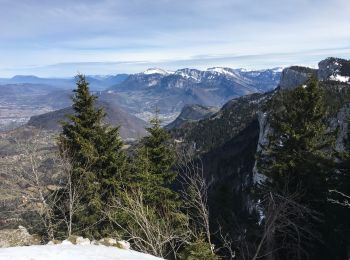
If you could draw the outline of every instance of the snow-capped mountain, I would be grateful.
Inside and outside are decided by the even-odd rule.
[[[168,75],[172,73],[172,72],[157,68],[152,68],[148,69],[142,73],[141,74],[151,75],[153,74]]]
[[[216,67],[203,70],[186,68],[172,71],[156,68],[152,68],[143,72],[129,75],[125,74],[109,75],[90,75],[86,76],[92,91],[99,96],[100,100],[113,104],[144,120],[148,120],[157,107],[160,112],[165,124],[170,123],[179,115],[183,107],[188,104],[195,104],[219,107],[231,98],[258,92],[265,92],[275,88],[278,84],[281,72],[275,69],[252,71],[237,69]],[[75,78],[41,78],[34,76],[16,76],[8,79],[0,79],[0,101],[3,105],[0,109],[0,130],[7,130],[26,123],[30,117],[51,111],[68,107],[71,103],[71,91],[75,86]]]
[[[330,57],[319,62],[318,69],[311,68],[299,66],[292,66],[287,68],[283,70],[279,86],[282,88],[292,88],[304,84],[312,76],[316,77],[320,81],[332,81],[337,84],[341,84],[345,86],[350,83],[350,60],[343,59]]]
[[[168,117],[169,121],[177,116],[180,112],[183,106],[187,104],[198,104],[206,106],[220,106],[232,98],[254,93],[260,93],[272,90],[278,85],[281,73],[281,68],[251,71],[240,69],[235,69],[219,67],[214,67],[206,70],[202,70],[186,68],[174,71],[170,71],[157,68],[149,69],[141,73],[131,75],[125,80],[109,89],[109,94],[116,93],[121,96],[127,101],[132,113],[142,117],[158,108],[164,116]]]

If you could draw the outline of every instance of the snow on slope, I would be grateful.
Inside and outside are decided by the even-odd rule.
[[[172,72],[157,68],[152,68],[148,69],[141,74],[144,74],[149,75],[156,74],[167,75],[172,73]]]
[[[1,248],[0,251],[0,260],[156,260],[160,260],[160,258],[130,250],[121,249],[114,247],[109,247],[98,245],[66,245],[61,244],[57,245],[53,245],[31,246],[23,247]]]
[[[350,77],[346,76],[342,76],[342,75],[337,74],[335,75],[330,76],[330,79],[336,81],[343,82],[347,83],[345,82],[349,82]]]
[[[215,68],[211,68],[207,69],[207,71],[214,72],[221,74],[227,75],[230,76],[236,76],[233,73],[226,68],[218,67],[213,67]]]

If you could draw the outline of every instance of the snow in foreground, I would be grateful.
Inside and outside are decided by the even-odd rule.
[[[31,246],[23,247],[1,248],[0,251],[0,260],[156,260],[160,258],[130,250],[121,249],[114,247],[108,247],[100,245],[64,245],[60,244],[58,245],[53,245]]]

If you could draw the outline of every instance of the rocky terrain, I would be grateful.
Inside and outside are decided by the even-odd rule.
[[[198,121],[209,117],[215,113],[219,110],[217,107],[206,107],[201,105],[195,105],[197,104],[192,105],[185,105],[180,114],[174,121],[164,127],[168,129],[178,128],[189,122]]]

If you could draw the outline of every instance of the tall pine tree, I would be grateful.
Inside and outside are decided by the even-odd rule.
[[[292,90],[283,91],[279,91],[270,103],[270,109],[269,120],[272,130],[269,136],[269,144],[263,155],[260,159],[258,164],[260,172],[269,177],[267,180],[272,187],[280,192],[287,190],[289,192],[302,191],[305,204],[310,204],[325,200],[327,192],[327,178],[330,173],[332,161],[329,155],[331,150],[332,136],[326,133],[326,110],[323,98],[323,90],[319,88],[317,80],[313,78],[306,85],[300,86]]]
[[[96,108],[96,101],[97,97],[91,94],[89,90],[89,84],[83,75],[78,75],[77,80],[77,88],[74,92],[73,103],[74,115],[68,115],[69,122],[63,122],[63,129],[58,141],[59,146],[62,153],[71,158],[72,165],[73,169],[72,180],[73,185],[80,187],[79,192],[80,201],[79,210],[75,215],[74,224],[76,233],[85,235],[96,238],[100,237],[111,231],[111,226],[104,216],[102,212],[111,199],[118,194],[120,188],[123,182],[126,165],[125,155],[122,149],[122,142],[119,136],[119,129],[108,126],[103,121],[105,114],[102,108]]]
[[[172,207],[178,204],[177,194],[172,189],[172,185],[176,177],[176,173],[173,169],[175,161],[175,150],[173,146],[170,142],[170,137],[166,130],[161,127],[161,122],[159,118],[158,111],[156,111],[155,117],[150,120],[150,127],[146,128],[149,134],[141,140],[141,145],[138,150],[137,155],[135,160],[136,170],[135,178],[137,178],[139,183],[142,187],[146,202],[150,205],[157,207]]]
[[[271,192],[282,196],[289,197],[294,194],[299,194],[295,198],[295,202],[305,207],[323,214],[323,221],[326,221],[327,204],[328,182],[334,171],[333,167],[332,152],[332,142],[333,138],[332,133],[327,133],[326,116],[326,110],[323,97],[323,92],[316,79],[312,78],[306,85],[300,86],[292,90],[280,90],[273,98],[270,104],[269,122],[272,130],[269,136],[269,144],[260,156],[258,162],[258,168],[261,173],[268,177],[259,189],[263,193],[267,193]],[[305,216],[305,219],[301,221],[298,225],[306,229],[312,230],[316,233],[322,233],[326,225],[321,225],[320,222],[314,222]],[[312,259],[319,250],[306,245],[308,242],[304,240],[295,243],[301,243],[304,248]],[[282,258],[292,254],[289,249],[285,248],[274,254]],[[279,248],[282,241],[276,241],[270,240],[272,247]],[[313,246],[320,246],[316,240],[313,240]],[[298,255],[303,251],[299,250]],[[277,237],[277,229],[275,234]]]

